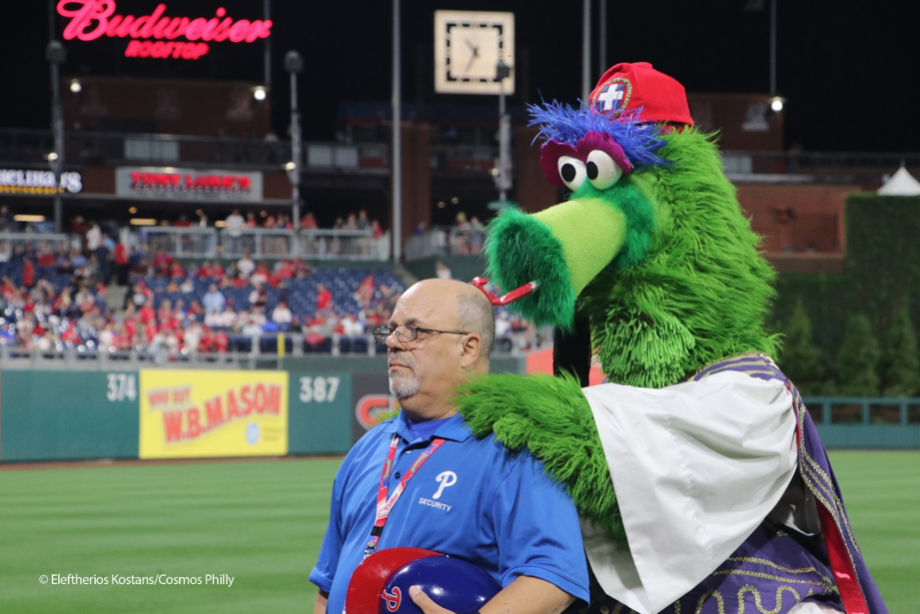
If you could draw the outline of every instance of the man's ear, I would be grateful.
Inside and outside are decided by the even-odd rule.
[[[482,347],[481,337],[476,333],[470,333],[463,338],[461,345],[461,366],[465,369],[470,367],[476,363],[480,355]]]

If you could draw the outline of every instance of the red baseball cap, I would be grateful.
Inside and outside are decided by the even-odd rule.
[[[690,125],[694,123],[691,117],[684,87],[677,80],[654,69],[651,63],[644,62],[636,63],[621,63],[612,67],[601,77],[590,96],[590,106],[601,113],[612,113],[614,117],[620,115],[623,111],[632,110],[642,107],[641,115],[638,119],[642,122],[664,122]]]

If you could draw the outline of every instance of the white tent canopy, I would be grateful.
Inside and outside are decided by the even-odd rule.
[[[896,173],[877,190],[878,194],[886,195],[907,196],[920,195],[920,183],[902,166]]]

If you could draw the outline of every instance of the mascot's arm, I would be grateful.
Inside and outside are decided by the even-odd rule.
[[[544,463],[547,474],[565,484],[583,520],[588,520],[608,534],[618,546],[626,547],[626,538],[607,462],[597,431],[591,409],[578,381],[572,377],[497,375],[491,375],[462,385],[455,400],[459,410],[476,436],[483,437],[494,431],[498,440],[511,450],[528,449],[533,456]]]

